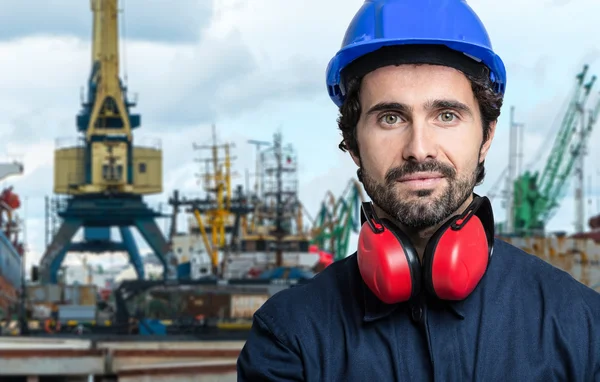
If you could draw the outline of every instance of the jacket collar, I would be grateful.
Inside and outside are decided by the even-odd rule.
[[[405,310],[409,310],[409,303],[405,302],[396,304],[387,304],[383,302],[377,297],[374,294],[361,279],[361,284],[363,295],[363,300],[364,310],[363,321],[368,322],[372,322],[387,317],[398,309]],[[451,310],[459,319],[464,319],[466,315],[466,304],[467,300],[459,301],[442,301],[428,297],[428,303],[432,302],[443,305],[447,309]],[[477,293],[478,288],[472,293]]]

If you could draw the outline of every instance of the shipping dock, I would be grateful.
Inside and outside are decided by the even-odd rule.
[[[221,381],[225,382],[237,380],[235,362],[243,345],[241,341],[200,342],[160,341],[113,342],[109,340],[71,339],[15,338],[6,339],[0,338],[0,372],[2,381],[10,382],[17,381],[37,382],[41,381],[98,382],[138,382]]]

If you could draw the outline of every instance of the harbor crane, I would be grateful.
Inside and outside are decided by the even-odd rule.
[[[141,126],[141,116],[130,111],[136,104],[128,99],[126,86],[120,80],[119,71],[118,0],[91,0],[91,9],[93,16],[93,36],[91,73],[88,80],[87,99],[82,104],[82,109],[75,119],[79,135],[77,146],[59,147],[55,150],[54,181],[54,193],[68,196],[57,206],[60,225],[42,257],[38,274],[43,283],[57,283],[59,270],[67,252],[102,253],[118,251],[126,251],[139,279],[144,279],[144,267],[130,227],[136,227],[163,265],[166,278],[176,278],[176,269],[168,242],[160,230],[155,220],[163,215],[149,208],[143,200],[143,195],[162,193],[162,151],[158,142],[144,146],[134,146],[133,130]],[[111,227],[119,227],[122,242],[111,241]],[[83,242],[73,243],[71,239],[83,227]]]
[[[588,82],[584,83],[589,65],[585,65],[582,72],[577,75],[575,89],[565,112],[548,159],[541,172],[533,172],[527,171],[518,177],[513,184],[513,207],[508,219],[512,219],[512,230],[509,234],[520,236],[540,236],[545,234],[545,228],[550,219],[554,216],[567,191],[576,167],[581,168],[586,145],[600,112],[600,99],[590,112],[586,121],[586,107],[596,76],[592,76]]]
[[[348,251],[350,235],[352,233],[358,234],[361,225],[360,220],[360,211],[361,205],[365,200],[360,183],[355,179],[351,179],[340,197],[336,198],[331,191],[327,192],[314,223],[312,242],[326,252],[333,254],[334,261],[340,260],[349,255]]]

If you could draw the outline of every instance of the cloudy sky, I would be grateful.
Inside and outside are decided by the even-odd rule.
[[[238,173],[252,166],[254,148],[246,143],[247,139],[269,140],[279,128],[286,142],[293,143],[300,157],[300,196],[309,210],[315,212],[328,189],[339,195],[356,171],[351,159],[336,148],[340,138],[336,125],[337,110],[326,94],[324,79],[326,64],[339,47],[345,28],[363,0],[292,1],[270,0],[187,0],[167,1],[121,0],[123,30],[122,65],[130,90],[138,95],[138,112],[142,114],[143,125],[135,139],[160,138],[164,152],[164,194],[148,199],[152,205],[164,204],[174,188],[190,195],[198,192],[194,174],[197,170],[191,142],[208,143],[211,123],[217,124],[219,141],[235,142]],[[26,200],[27,237],[29,246],[28,264],[37,263],[44,249],[44,196],[52,194],[53,152],[56,139],[75,136],[75,115],[79,111],[81,87],[85,86],[90,67],[91,14],[88,1],[58,0],[47,1],[27,0],[16,1],[2,0],[0,43],[0,131],[2,135],[0,156],[22,158],[25,164],[25,176],[7,179]],[[508,162],[509,107],[514,104],[518,121],[525,124],[525,163],[534,162],[533,169],[540,169],[548,155],[547,135],[556,133],[553,128],[583,63],[589,63],[591,72],[600,73],[599,46],[592,32],[600,6],[595,0],[469,0],[487,26],[494,45],[506,64],[509,77],[504,110],[490,155],[486,182],[477,191],[486,194],[495,184]],[[600,160],[600,145],[595,131],[587,160],[592,193],[591,213],[597,213],[599,175],[593,164]],[[574,217],[573,192],[569,191],[549,229],[572,231]],[[505,214],[498,196],[493,203],[500,220]],[[244,184],[243,176],[236,180]]]

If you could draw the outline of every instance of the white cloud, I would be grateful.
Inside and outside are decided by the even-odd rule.
[[[212,1],[198,0],[180,0],[169,4],[165,13],[165,5],[160,2],[152,2],[136,0],[120,0],[118,3],[121,16],[119,20],[121,31],[125,31],[128,38],[139,40],[166,41],[172,43],[196,41],[200,38],[201,32],[210,20],[212,8]],[[24,36],[33,35],[76,36],[86,38],[91,37],[91,26],[90,19],[92,14],[89,1],[74,2],[67,0],[46,0],[42,6],[35,0],[24,0],[16,2],[8,2],[3,5],[3,11],[0,15],[0,25],[4,26],[0,34],[0,39],[16,39]],[[157,25],[156,20],[160,17],[161,23]]]

